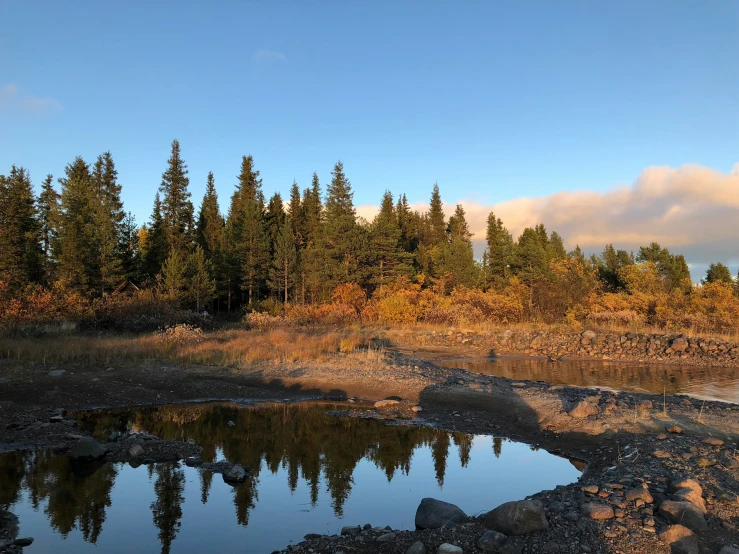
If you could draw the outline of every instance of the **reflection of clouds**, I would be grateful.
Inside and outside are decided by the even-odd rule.
[[[739,262],[739,252],[734,248],[739,232],[739,169],[739,164],[728,174],[698,165],[686,165],[676,169],[668,167],[649,167],[642,171],[633,184],[602,191],[564,191],[541,197],[511,199],[492,205],[484,205],[464,200],[460,201],[466,212],[477,256],[481,255],[484,249],[487,216],[492,210],[516,237],[526,228],[543,222],[550,231],[557,231],[563,238],[568,249],[579,245],[588,252],[600,252],[606,244],[613,243],[616,248],[632,250],[653,241],[684,254],[689,263],[700,267],[716,261]],[[371,220],[378,209],[374,206],[360,206],[357,213]],[[442,195],[448,198],[454,193],[454,187],[441,187]],[[444,204],[446,215],[453,214],[454,202]],[[428,205],[424,203],[413,204],[415,209],[426,212]]]

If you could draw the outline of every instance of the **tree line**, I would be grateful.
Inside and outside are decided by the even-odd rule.
[[[604,291],[623,290],[623,267],[641,263],[652,264],[670,290],[691,287],[689,269],[684,257],[654,243],[640,248],[636,254],[607,245],[601,254],[586,258],[579,247],[567,253],[562,237],[539,224],[515,238],[493,212],[487,218],[486,249],[481,261],[474,258],[470,231],[463,206],[457,205],[452,215],[445,215],[438,185],[433,186],[428,212],[413,211],[404,193],[395,199],[389,190],[383,194],[378,214],[370,223],[356,216],[352,187],[341,162],[336,162],[324,194],[318,175],[314,173],[309,187],[301,189],[294,181],[285,201],[279,192],[267,200],[262,190],[262,179],[251,156],[243,156],[226,212],[222,212],[212,172],[207,177],[205,194],[196,213],[190,194],[188,171],[178,141],[174,139],[149,220],[140,227],[131,213],[124,210],[117,170],[111,152],[104,152],[91,165],[79,156],[67,166],[55,185],[53,175],[46,175],[36,195],[27,169],[13,166],[7,176],[0,175],[0,280],[12,294],[33,285],[68,290],[91,297],[105,296],[125,281],[156,290],[196,310],[232,311],[240,307],[254,307],[267,300],[295,304],[318,304],[330,301],[336,286],[354,282],[369,295],[380,286],[406,279],[445,291],[460,287],[486,290],[503,286],[513,278],[527,285],[549,277],[553,262],[572,259],[595,272]],[[735,282],[726,265],[719,263],[710,266],[703,282]]]

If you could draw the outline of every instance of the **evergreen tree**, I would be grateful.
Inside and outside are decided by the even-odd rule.
[[[389,191],[386,191],[382,199],[380,211],[373,222],[370,231],[370,243],[375,259],[375,265],[374,284],[382,285],[402,275],[409,276],[413,274],[412,261],[412,255],[404,251],[401,242],[401,235],[392,195]]]
[[[158,278],[160,289],[163,293],[171,299],[179,302],[186,295],[187,279],[187,265],[177,250],[173,250],[162,266],[162,270]]]
[[[277,237],[284,223],[286,216],[283,203],[282,198],[279,192],[276,192],[270,199],[267,205],[265,216],[265,227],[270,245],[274,245],[277,241]]]
[[[263,207],[256,199],[249,199],[246,203],[246,209],[243,215],[241,233],[238,239],[238,252],[241,265],[241,288],[248,293],[247,301],[250,306],[256,297],[267,276],[270,259],[270,247],[265,227]]]
[[[110,152],[106,152],[97,158],[92,170],[91,180],[95,198],[94,202],[96,209],[94,226],[99,259],[97,263],[100,272],[98,288],[102,294],[118,285],[123,277],[122,258],[123,239],[122,234],[122,226],[125,215],[120,197],[121,187],[117,180],[117,172]]]
[[[121,263],[123,274],[126,279],[140,284],[142,277],[142,259],[140,245],[140,230],[136,222],[135,216],[129,211],[122,223],[121,240]]]
[[[516,271],[523,279],[527,281],[535,277],[545,275],[548,270],[548,265],[547,244],[543,241],[540,226],[536,228],[526,228],[519,238],[516,250],[517,252]]]
[[[188,255],[192,248],[194,225],[193,206],[190,200],[189,183],[187,166],[181,157],[179,141],[173,140],[167,169],[163,174],[159,191],[161,195],[161,210],[166,241],[165,257],[169,257],[173,252],[177,252],[182,258]]]
[[[201,247],[206,258],[212,260],[218,257],[222,247],[225,224],[223,217],[220,212],[217,193],[215,187],[213,173],[209,172],[206,185],[206,191],[199,212],[196,230],[196,239],[197,245]]]
[[[500,218],[496,218],[495,214],[491,212],[488,216],[487,221],[486,241],[488,258],[487,262],[489,274],[493,280],[504,280],[510,276],[510,266],[514,263],[515,255],[515,244],[511,235]]]
[[[703,285],[707,284],[719,282],[734,286],[734,280],[728,267],[722,263],[718,263],[711,263],[706,272],[706,276],[702,281]]]
[[[0,280],[6,281],[13,288],[21,288],[32,282],[39,282],[42,277],[43,255],[40,240],[41,236],[39,223],[37,219],[36,201],[29,176],[25,169],[13,166],[8,177],[0,180]]]
[[[65,168],[65,177],[60,179],[61,189],[61,210],[59,231],[60,251],[58,270],[59,278],[63,285],[82,292],[97,290],[100,282],[100,258],[99,237],[95,226],[98,219],[99,209],[89,166],[81,157],[77,158]]]
[[[278,296],[282,291],[285,305],[289,302],[289,291],[295,281],[295,272],[297,261],[296,241],[293,229],[293,223],[289,217],[284,220],[274,245],[274,255],[269,279],[270,287],[278,293]]]
[[[607,290],[613,292],[624,288],[625,286],[620,277],[620,270],[624,267],[634,263],[633,257],[623,250],[616,250],[612,244],[607,244],[601,255],[593,260],[598,273],[599,278]]]
[[[670,289],[680,288],[685,283],[690,281],[690,275],[689,268],[683,255],[674,255],[666,248],[662,248],[657,242],[653,242],[649,245],[640,247],[635,261],[642,263],[647,262],[651,262],[655,264],[660,274]]]
[[[187,285],[188,292],[190,297],[195,300],[196,311],[200,312],[203,305],[207,302],[212,299],[216,291],[216,282],[212,276],[211,263],[206,256],[204,249],[199,244],[190,256],[188,263],[189,268],[189,277]]]
[[[435,247],[432,251],[435,275],[439,277],[452,276],[454,286],[459,285],[472,288],[479,282],[479,270],[474,258],[471,237],[466,220],[466,215],[461,205],[457,205],[454,215],[450,217],[448,228],[448,239]]]
[[[43,280],[48,284],[53,282],[55,275],[56,259],[59,249],[58,234],[60,211],[60,196],[53,186],[53,176],[49,173],[42,183],[41,192],[38,198],[38,219],[40,228],[43,259]]]
[[[549,237],[547,244],[547,257],[549,261],[556,260],[563,260],[568,256],[562,239],[556,231],[553,231]]]
[[[447,240],[447,226],[438,184],[435,183],[432,192],[429,210],[427,216],[427,227],[425,244],[430,247],[433,247],[441,244]]]
[[[149,224],[144,230],[144,234],[145,240],[140,242],[141,253],[143,262],[143,268],[145,275],[151,278],[159,273],[166,258],[167,248],[167,241],[161,201],[159,191],[155,195],[154,204]]]

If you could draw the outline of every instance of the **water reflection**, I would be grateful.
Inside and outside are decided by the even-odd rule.
[[[449,359],[436,362],[440,366],[464,369],[476,373],[523,380],[544,381],[550,383],[589,387],[605,387],[625,391],[676,394],[686,394],[698,398],[713,399],[739,403],[739,373],[736,368],[667,365],[641,363],[598,361],[565,361],[555,364],[539,359],[516,359],[497,358],[493,359]]]
[[[103,439],[115,431],[145,431],[167,439],[194,440],[204,447],[204,461],[228,460],[252,467],[254,478],[235,488],[225,484],[219,476],[174,462],[153,464],[136,468],[123,464],[80,465],[47,451],[0,454],[0,505],[13,509],[21,518],[21,534],[35,536],[34,552],[124,552],[128,551],[197,552],[205,550],[232,551],[269,552],[312,532],[337,532],[340,525],[364,523],[410,528],[418,501],[428,495],[457,503],[469,513],[481,512],[502,502],[575,480],[579,471],[568,461],[505,439],[454,433],[427,428],[388,426],[373,420],[335,417],[325,413],[331,406],[299,405],[246,408],[213,403],[157,407],[127,411],[88,412],[77,414],[82,428]]]

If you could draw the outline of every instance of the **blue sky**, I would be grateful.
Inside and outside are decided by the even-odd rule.
[[[251,153],[263,175],[265,192],[287,191],[294,178],[305,187],[315,169],[325,184],[334,161],[341,159],[354,186],[356,204],[377,203],[384,189],[407,193],[411,202],[426,201],[435,181],[449,203],[464,199],[488,206],[523,196],[547,196],[559,191],[602,190],[633,183],[645,167],[694,163],[728,174],[739,159],[739,3],[733,1],[505,2],[366,1],[243,2],[56,2],[0,0],[0,161],[3,173],[14,163],[28,168],[37,184],[48,171],[57,176],[77,154],[90,160],[109,149],[117,163],[127,205],[141,222],[147,218],[174,138],[179,138],[190,171],[193,200],[198,206],[208,170],[214,172],[223,207],[230,196],[242,154]]]

